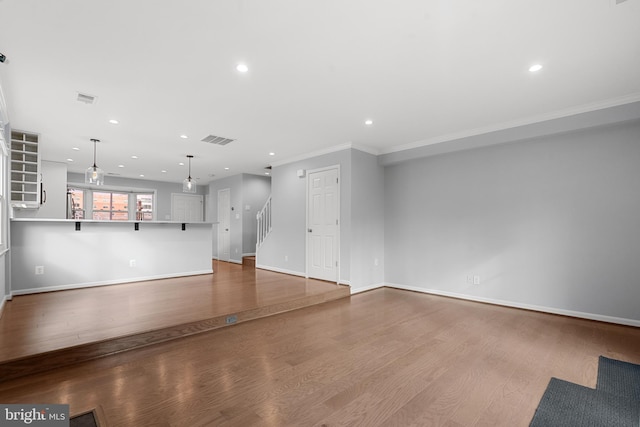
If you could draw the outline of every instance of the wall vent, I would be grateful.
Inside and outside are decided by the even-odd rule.
[[[211,143],[212,144],[219,145],[223,146],[228,144],[231,142],[235,141],[235,139],[226,138],[218,136],[212,135],[210,135],[202,139],[203,142]]]
[[[87,104],[94,104],[96,101],[96,96],[85,94],[78,92],[77,97],[77,101]]]

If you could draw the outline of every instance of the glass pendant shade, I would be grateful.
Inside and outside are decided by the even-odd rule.
[[[196,191],[196,182],[190,177],[186,178],[188,179],[183,180],[183,192],[188,193],[195,193]]]
[[[100,185],[104,184],[104,171],[98,167],[94,163],[94,165],[88,168],[85,173],[85,183],[87,184]]]
[[[196,183],[194,179],[193,180],[190,174],[191,170],[191,159],[194,157],[191,155],[187,155],[187,156],[189,163],[189,177],[184,180],[183,181],[183,192],[186,193],[196,193]]]
[[[87,184],[100,185],[104,184],[104,171],[98,167],[97,168],[96,161],[96,143],[100,141],[96,139],[90,139],[94,144],[94,161],[93,165],[86,170],[85,175],[85,183]]]

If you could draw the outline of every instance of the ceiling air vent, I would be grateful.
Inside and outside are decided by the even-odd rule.
[[[228,144],[231,142],[235,141],[234,139],[226,138],[218,136],[212,135],[210,135],[202,139],[203,142],[211,143],[212,144],[219,145],[223,146]]]
[[[96,96],[85,94],[78,92],[77,99],[77,101],[87,104],[94,104],[96,101]]]

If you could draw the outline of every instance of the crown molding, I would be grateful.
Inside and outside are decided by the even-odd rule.
[[[454,133],[438,136],[431,138],[397,146],[383,150],[378,154],[389,154],[437,144],[490,133],[529,125],[576,115],[605,109],[632,103],[640,101],[640,92],[619,97],[555,111],[525,118],[488,126],[476,128]]]

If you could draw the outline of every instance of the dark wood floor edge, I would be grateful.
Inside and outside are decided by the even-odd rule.
[[[481,304],[490,305],[525,311],[545,314],[567,318],[578,319],[585,321],[620,326],[637,329],[640,328],[640,320],[617,318],[593,314],[601,319],[585,317],[591,313],[584,313],[583,317],[581,312],[572,312],[569,310],[556,309],[538,306],[518,305],[518,303],[499,300],[493,300],[489,301],[475,298],[472,296],[447,294],[438,292],[431,291],[427,289],[422,290],[411,288],[404,288],[399,285],[387,284],[383,286],[360,292],[358,293],[363,293],[385,288],[403,291],[424,294],[439,297],[466,301]],[[615,321],[616,318],[622,321],[636,322],[638,324],[623,323]]]
[[[76,413],[70,414],[70,418],[73,418],[85,415],[86,414],[93,413],[96,424],[97,427],[108,427],[104,410],[100,404],[94,408]]]
[[[350,296],[348,290],[339,288],[328,292],[309,296],[264,307],[259,307],[235,313],[231,313],[201,320],[154,330],[112,338],[52,351],[10,360],[0,363],[0,382],[6,381],[55,369],[119,353],[205,332],[240,323],[307,307]],[[228,317],[235,316],[235,322],[228,323]]]

